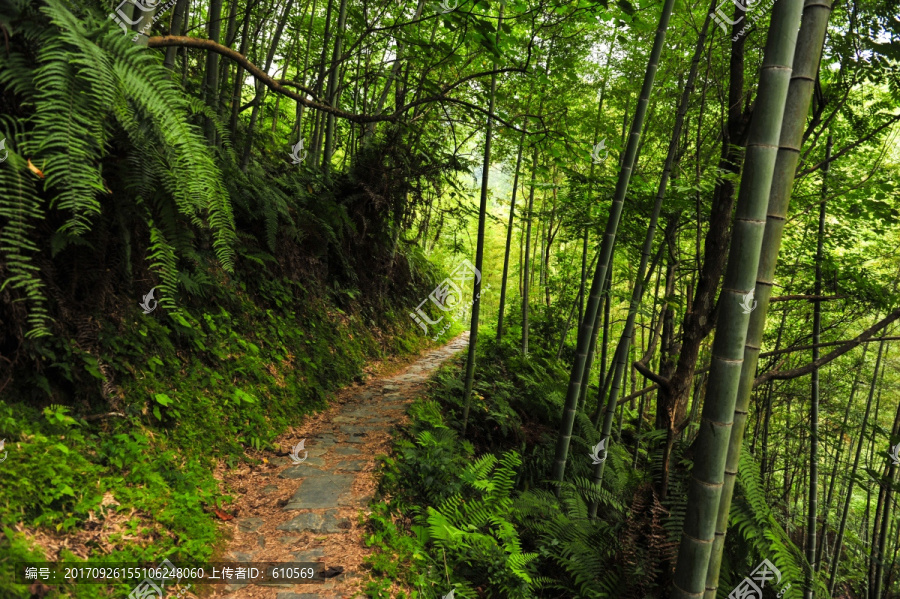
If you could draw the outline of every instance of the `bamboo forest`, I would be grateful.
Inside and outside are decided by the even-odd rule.
[[[0,599],[900,599],[900,0],[0,0]]]

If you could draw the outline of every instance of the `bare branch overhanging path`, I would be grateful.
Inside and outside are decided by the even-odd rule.
[[[435,102],[448,102],[458,104],[479,112],[487,114],[485,109],[473,103],[445,95],[467,81],[480,77],[487,77],[493,74],[516,72],[527,73],[525,68],[504,68],[473,74],[444,87],[440,93],[413,101],[388,114],[370,115],[350,113],[310,99],[287,88],[294,87],[314,97],[315,93],[296,82],[284,79],[274,79],[240,53],[228,47],[211,40],[187,36],[168,35],[148,37],[148,48],[177,47],[189,47],[211,51],[231,59],[240,65],[272,91],[293,99],[301,105],[357,123],[391,122],[399,120],[400,116],[417,106]],[[492,118],[515,131],[522,131],[519,127],[493,114]]]

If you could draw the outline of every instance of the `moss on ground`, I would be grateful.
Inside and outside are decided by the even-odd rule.
[[[31,597],[28,586],[12,582],[12,564],[18,561],[80,559],[69,551],[43,556],[41,549],[63,535],[93,561],[125,562],[208,561],[220,540],[214,508],[226,509],[231,497],[221,494],[214,472],[218,464],[233,465],[248,458],[246,450],[272,448],[271,442],[288,427],[300,423],[304,416],[325,407],[329,393],[361,376],[365,361],[419,350],[428,343],[403,310],[345,313],[332,300],[311,294],[295,281],[268,279],[251,293],[241,283],[226,284],[214,302],[185,307],[175,316],[159,310],[146,315],[136,308],[118,322],[102,322],[97,352],[85,352],[71,339],[55,339],[43,349],[46,368],[7,386],[0,404],[0,433],[6,440],[7,460],[0,465],[0,563],[0,597]],[[48,597],[125,597],[133,585],[67,585],[50,587]]]

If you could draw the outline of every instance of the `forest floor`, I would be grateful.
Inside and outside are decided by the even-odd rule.
[[[282,584],[270,586],[238,584],[214,587],[213,598],[256,599],[348,599],[361,592],[367,578],[362,564],[369,553],[363,542],[367,509],[378,485],[376,455],[390,453],[393,427],[406,422],[406,409],[422,391],[425,383],[442,364],[468,345],[468,333],[463,333],[442,347],[426,352],[408,367],[338,391],[329,408],[309,418],[300,426],[288,431],[277,440],[279,447],[290,448],[305,439],[304,449],[299,452],[302,463],[294,464],[290,457],[278,456],[273,452],[259,452],[264,463],[257,466],[242,465],[235,471],[219,472],[225,486],[240,496],[228,509],[238,516],[223,525],[230,527],[230,540],[213,561],[266,562],[319,562],[323,568],[343,568],[343,573],[315,584]]]

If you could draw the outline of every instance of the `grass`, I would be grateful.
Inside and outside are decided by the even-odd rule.
[[[31,597],[27,586],[13,582],[11,564],[21,561],[81,560],[117,562],[207,561],[221,539],[214,508],[224,509],[233,498],[224,492],[214,474],[219,463],[229,467],[248,459],[245,449],[268,449],[278,435],[307,415],[325,407],[330,392],[360,376],[366,360],[416,351],[427,343],[412,321],[389,311],[376,323],[361,314],[346,314],[324,299],[312,296],[296,282],[268,280],[252,297],[241,284],[232,284],[215,303],[185,307],[176,319],[159,310],[145,316],[136,306],[121,323],[103,322],[96,352],[82,351],[74,340],[58,338],[44,348],[46,368],[7,387],[0,407],[0,432],[6,440],[7,460],[0,465],[0,597]],[[126,597],[132,585],[64,585],[51,587],[46,597]],[[63,536],[80,555],[64,551],[57,556],[43,553]],[[89,418],[111,410],[117,415]]]

